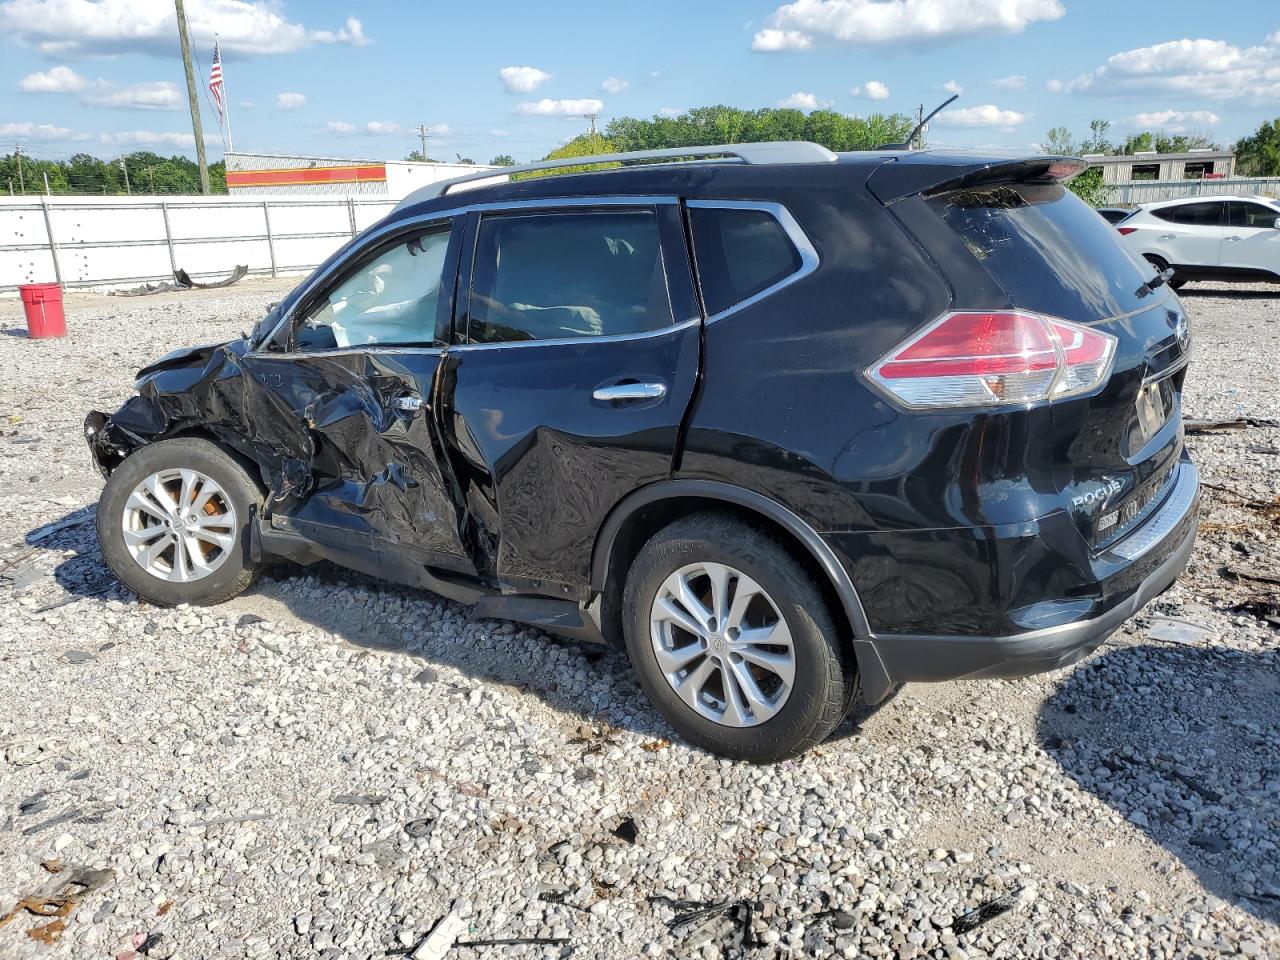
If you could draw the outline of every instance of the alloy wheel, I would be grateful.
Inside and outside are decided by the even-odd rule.
[[[130,555],[149,574],[165,581],[183,583],[199,580],[215,572],[229,557],[236,541],[237,519],[233,504],[220,485],[206,474],[190,469],[179,468],[159,471],[144,478],[129,495],[122,516],[123,539]]]
[[[720,563],[702,562],[682,566],[665,579],[655,596],[650,613],[650,637],[660,670],[680,699],[700,716],[729,727],[748,727],[763,723],[776,714],[789,697],[795,680],[796,658],[790,631],[776,604],[759,584],[735,568]]]

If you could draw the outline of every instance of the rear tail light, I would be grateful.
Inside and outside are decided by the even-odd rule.
[[[1121,226],[1116,229],[1122,236],[1126,236],[1136,232],[1138,228],[1134,227],[1127,227]]]
[[[1117,341],[1114,336],[1059,319],[1018,311],[968,311],[948,313],[897,347],[867,371],[871,380],[909,408],[1023,405],[1083,394],[1103,384],[1110,374]]]

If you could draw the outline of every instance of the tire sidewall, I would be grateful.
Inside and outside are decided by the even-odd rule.
[[[807,747],[811,731],[821,723],[831,686],[846,683],[840,656],[833,656],[834,628],[821,595],[790,557],[777,544],[747,528],[735,525],[738,532],[750,534],[733,543],[711,543],[700,537],[658,535],[641,550],[630,573],[624,595],[623,626],[628,653],[646,694],[671,724],[691,741],[715,753],[758,762],[769,762],[795,754],[797,743]],[[768,594],[790,629],[796,661],[796,679],[786,702],[775,716],[761,724],[740,728],[724,726],[699,715],[680,700],[659,667],[651,642],[650,615],[653,599],[667,577],[677,569],[698,562],[725,562],[755,580]]]
[[[248,525],[260,510],[261,500],[255,485],[237,462],[212,443],[198,438],[174,438],[142,447],[124,460],[108,478],[98,505],[96,524],[99,544],[105,560],[118,579],[137,595],[157,605],[204,604],[220,602],[242,591],[252,581],[255,565],[251,562]],[[232,503],[237,517],[236,539],[230,554],[217,570],[204,578],[184,584],[162,580],[145,571],[129,553],[123,537],[123,514],[128,497],[137,485],[150,474],[164,469],[190,468],[201,472],[217,482]]]

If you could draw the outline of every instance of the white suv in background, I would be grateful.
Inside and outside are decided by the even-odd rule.
[[[1190,280],[1268,281],[1280,283],[1280,203],[1268,197],[1201,197],[1155,202],[1141,205],[1136,212],[1115,225],[1132,250],[1146,258],[1160,270],[1173,266],[1175,273],[1170,285],[1177,287]]]

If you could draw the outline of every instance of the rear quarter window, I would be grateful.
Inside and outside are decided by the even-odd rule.
[[[994,185],[943,193],[930,198],[929,203],[946,224],[956,231],[1014,305],[1069,320],[1088,321],[1103,319],[1152,305],[1154,301],[1150,295],[1143,297],[1145,281],[1153,276],[1153,269],[1124,246],[1116,229],[1061,184],[1017,184]]]
[[[769,211],[757,209],[705,206],[690,205],[689,215],[699,279],[707,313],[714,316],[765,291],[799,271],[802,265],[802,258],[783,226]]]

